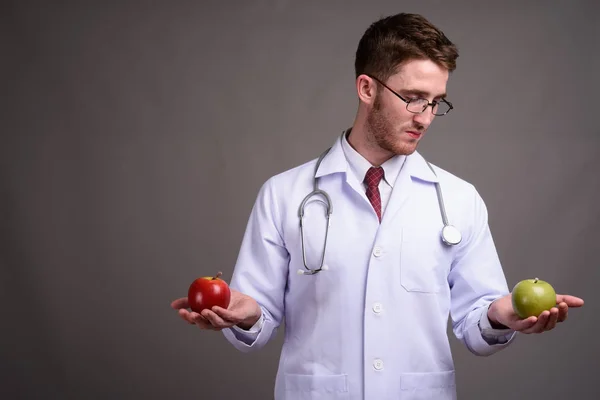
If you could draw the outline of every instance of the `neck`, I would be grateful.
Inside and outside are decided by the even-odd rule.
[[[349,144],[360,154],[375,167],[381,166],[386,161],[393,157],[393,153],[382,148],[378,145],[373,135],[365,121],[361,118],[358,115],[352,127],[348,139]]]

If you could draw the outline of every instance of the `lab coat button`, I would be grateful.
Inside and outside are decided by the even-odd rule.
[[[383,361],[379,359],[376,359],[373,364],[375,370],[382,370],[383,368]]]
[[[379,257],[381,255],[382,251],[380,247],[375,247],[373,253],[373,254],[375,257]]]
[[[374,303],[373,307],[373,311],[378,314],[382,311],[382,304],[380,303]]]

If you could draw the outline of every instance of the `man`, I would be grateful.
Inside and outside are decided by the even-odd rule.
[[[434,119],[451,111],[453,105],[445,99],[448,76],[455,69],[458,51],[445,35],[420,15],[398,14],[373,23],[360,40],[356,54],[356,90],[360,102],[354,123],[323,157],[272,177],[261,188],[247,227],[231,283],[232,297],[228,310],[216,307],[198,314],[188,311],[185,297],[171,304],[185,320],[203,329],[222,330],[226,338],[241,351],[259,350],[271,339],[285,318],[285,338],[275,386],[275,399],[452,399],[456,398],[454,367],[445,326],[450,315],[455,336],[475,355],[488,356],[508,347],[517,333],[539,333],[550,330],[567,317],[568,308],[584,305],[582,299],[558,294],[556,307],[537,316],[519,320],[512,307],[510,295],[489,228],[485,203],[472,185],[438,167],[430,166],[415,149]],[[442,209],[461,234],[452,245],[439,238],[443,227]],[[314,187],[315,176],[320,190],[328,194],[311,197],[300,211],[299,206]],[[325,217],[329,199],[332,213],[328,231]],[[439,202],[437,184],[443,193],[443,209]]]

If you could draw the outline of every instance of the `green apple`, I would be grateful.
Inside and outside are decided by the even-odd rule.
[[[556,306],[556,293],[553,287],[547,282],[536,278],[523,280],[517,283],[513,289],[512,294],[512,305],[515,312],[520,318],[524,319],[533,316],[537,317],[544,311]]]

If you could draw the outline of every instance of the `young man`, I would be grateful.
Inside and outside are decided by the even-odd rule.
[[[450,112],[453,105],[445,98],[449,74],[455,69],[458,50],[443,33],[419,15],[401,14],[375,21],[363,35],[356,53],[356,87],[359,105],[353,126],[336,139],[331,149],[321,158],[272,177],[261,188],[247,227],[231,283],[233,291],[229,309],[204,310],[201,315],[188,311],[185,297],[172,303],[182,317],[204,329],[222,330],[226,338],[241,351],[257,350],[266,345],[285,318],[285,337],[275,387],[275,399],[452,399],[456,398],[454,366],[445,329],[450,315],[455,335],[475,355],[488,356],[509,346],[517,332],[538,333],[552,329],[567,316],[568,306],[582,306],[582,299],[558,294],[557,307],[536,317],[521,320],[513,312],[510,295],[489,228],[485,203],[472,185],[440,168],[429,165],[416,149],[434,118]],[[458,230],[442,236],[445,215]],[[315,178],[321,191],[302,203],[315,188]],[[328,230],[326,211],[332,211]],[[439,197],[438,183],[444,198]]]

